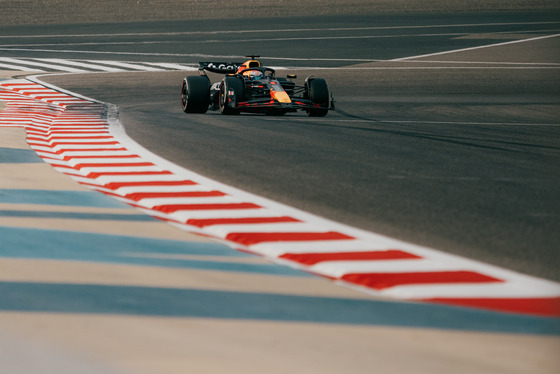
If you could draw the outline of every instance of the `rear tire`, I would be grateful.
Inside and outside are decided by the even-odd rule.
[[[329,90],[327,84],[325,80],[320,78],[316,78],[308,81],[308,97],[310,101],[323,107],[328,108],[329,106]],[[313,117],[323,117],[328,113],[328,109],[324,109],[307,109],[308,116]]]
[[[188,76],[183,81],[181,91],[181,102],[182,108],[185,113],[206,113],[210,103],[210,83],[208,78],[204,76]]]

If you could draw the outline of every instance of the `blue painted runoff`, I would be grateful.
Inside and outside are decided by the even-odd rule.
[[[0,189],[0,203],[23,204],[57,205],[66,206],[79,206],[92,207],[115,208],[129,208],[129,206],[121,202],[95,191],[78,191],[56,190],[49,190],[9,189]]]
[[[19,149],[0,147],[0,164],[5,163],[43,163],[42,159],[32,150],[24,149]]]
[[[560,335],[560,319],[544,318],[488,312],[474,309],[415,303],[404,303],[370,300],[271,294],[189,289],[103,285],[61,284],[17,282],[0,282],[0,310],[9,311],[103,314],[232,319],[367,325],[375,325],[462,330],[491,332],[554,335]]]
[[[47,218],[70,219],[95,220],[133,221],[142,222],[158,221],[156,219],[146,214],[141,213],[137,214],[119,214],[101,213],[79,212],[68,212],[46,211],[11,210],[0,210],[0,217],[37,218]]]
[[[231,257],[253,257],[253,255],[239,252],[222,243],[168,240],[127,236],[75,232],[69,231],[36,229],[0,226],[0,257],[27,259],[47,259],[120,264],[177,268],[184,268],[279,275],[287,276],[312,277],[308,274],[285,266],[273,264],[234,263],[223,261],[179,259],[175,258],[165,258],[165,255],[201,255]]]

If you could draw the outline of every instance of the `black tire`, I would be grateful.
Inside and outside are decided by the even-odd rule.
[[[243,98],[244,87],[244,83],[239,78],[235,77],[225,77],[220,87],[218,99],[220,110],[222,114],[229,115],[235,115],[240,113],[239,109],[230,108],[230,104],[225,93],[229,90],[233,90],[236,102]]]
[[[325,80],[320,78],[316,78],[308,81],[308,97],[310,101],[323,107],[328,108],[330,99],[329,90],[327,84]],[[307,112],[308,116],[313,117],[323,117],[328,113],[328,109],[308,109]]]
[[[183,81],[181,91],[181,102],[182,108],[185,113],[206,113],[210,103],[210,82],[208,78],[204,76],[188,76]]]

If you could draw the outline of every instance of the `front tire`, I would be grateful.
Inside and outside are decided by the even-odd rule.
[[[325,80],[320,78],[314,78],[308,82],[308,97],[310,101],[314,104],[320,105],[322,107],[329,108],[329,90],[327,84]],[[317,109],[307,109],[308,116],[313,117],[323,117],[328,113],[328,109],[319,108]]]
[[[240,110],[231,107],[231,102],[228,96],[228,91],[233,91],[234,103],[239,100],[243,97],[244,84],[239,78],[233,77],[225,77],[220,87],[218,99],[220,110],[222,114],[229,115],[235,115],[240,113]]]
[[[183,81],[181,91],[181,102],[182,108],[185,113],[206,113],[210,103],[210,83],[208,78],[204,76],[188,76]]]

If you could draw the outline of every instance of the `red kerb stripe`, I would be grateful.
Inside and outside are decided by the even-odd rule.
[[[67,165],[54,164],[52,164],[50,165],[56,168],[64,168],[76,170],[71,166]]]
[[[388,260],[411,259],[419,259],[422,257],[399,250],[387,250],[381,251],[348,252],[320,253],[286,253],[280,256],[280,258],[296,262],[310,266],[321,262],[330,261],[350,261],[373,260]]]
[[[230,203],[228,204],[182,204],[168,205],[156,206],[152,209],[168,213],[170,213],[182,210],[224,210],[247,209],[258,209],[262,207],[252,203]]]
[[[84,130],[81,128],[75,128],[75,130],[71,131],[65,131],[69,129],[65,127],[65,130],[50,130],[49,133],[50,135],[73,134],[108,134],[108,130],[99,130],[95,131],[89,130]]]
[[[401,285],[424,284],[467,283],[475,283],[502,282],[502,280],[472,271],[443,271],[439,272],[425,272],[403,273],[357,273],[347,274],[341,277],[342,280],[367,287],[380,290]]]
[[[226,194],[220,191],[184,191],[182,192],[146,192],[132,193],[125,196],[128,198],[137,201],[148,198],[158,198],[181,197],[212,197],[225,196]]]
[[[77,152],[75,151],[84,152],[105,151],[113,151],[111,152],[120,151],[127,151],[127,149],[125,148],[95,148],[79,149],[69,148],[66,148],[59,150],[55,153],[60,154],[67,152]]]
[[[75,165],[75,168],[79,169],[83,168],[92,167],[129,167],[150,166],[155,166],[153,163],[149,162],[141,162],[137,163],[84,163]]]
[[[57,140],[73,140],[81,138],[82,139],[113,139],[113,136],[109,135],[90,136],[82,137],[58,136],[60,135],[58,134],[49,134],[48,139],[52,141]]]
[[[117,141],[108,141],[106,142],[53,142],[52,141],[51,146],[68,145],[116,145],[120,143]]]
[[[63,100],[74,99],[73,97],[65,95],[43,95],[40,93],[39,92],[40,96],[34,96],[33,98],[35,99],[42,100],[44,99],[56,101]],[[28,93],[30,96],[38,94],[35,92],[31,93]]]
[[[236,218],[209,219],[190,219],[185,223],[187,224],[199,227],[205,227],[215,225],[240,224],[250,224],[273,223],[296,222],[301,222],[301,221],[291,217],[285,216],[279,217],[258,217]]]
[[[226,236],[226,239],[232,241],[249,246],[263,242],[292,241],[308,241],[331,240],[351,240],[355,238],[336,232],[330,231],[328,232],[290,232],[268,233],[231,233]]]
[[[48,139],[45,138],[47,137],[42,137],[28,136],[27,139],[28,142],[37,141],[42,141],[48,143]]]
[[[74,156],[65,156],[63,160],[68,161],[74,159],[79,159],[98,158],[140,158],[139,156],[135,155],[84,155],[76,155]]]
[[[189,180],[183,180],[179,181],[144,181],[122,182],[113,182],[105,184],[104,187],[115,190],[124,187],[129,187],[152,186],[188,186],[197,185],[197,183]]]
[[[173,174],[169,171],[138,171],[136,172],[103,172],[89,173],[86,177],[92,178],[96,178],[100,176],[109,175],[119,176],[120,175],[124,176],[125,175],[166,175]]]
[[[550,317],[560,317],[560,297],[541,298],[436,298],[423,300],[423,301],[447,304],[488,309],[496,311],[529,314]]]

